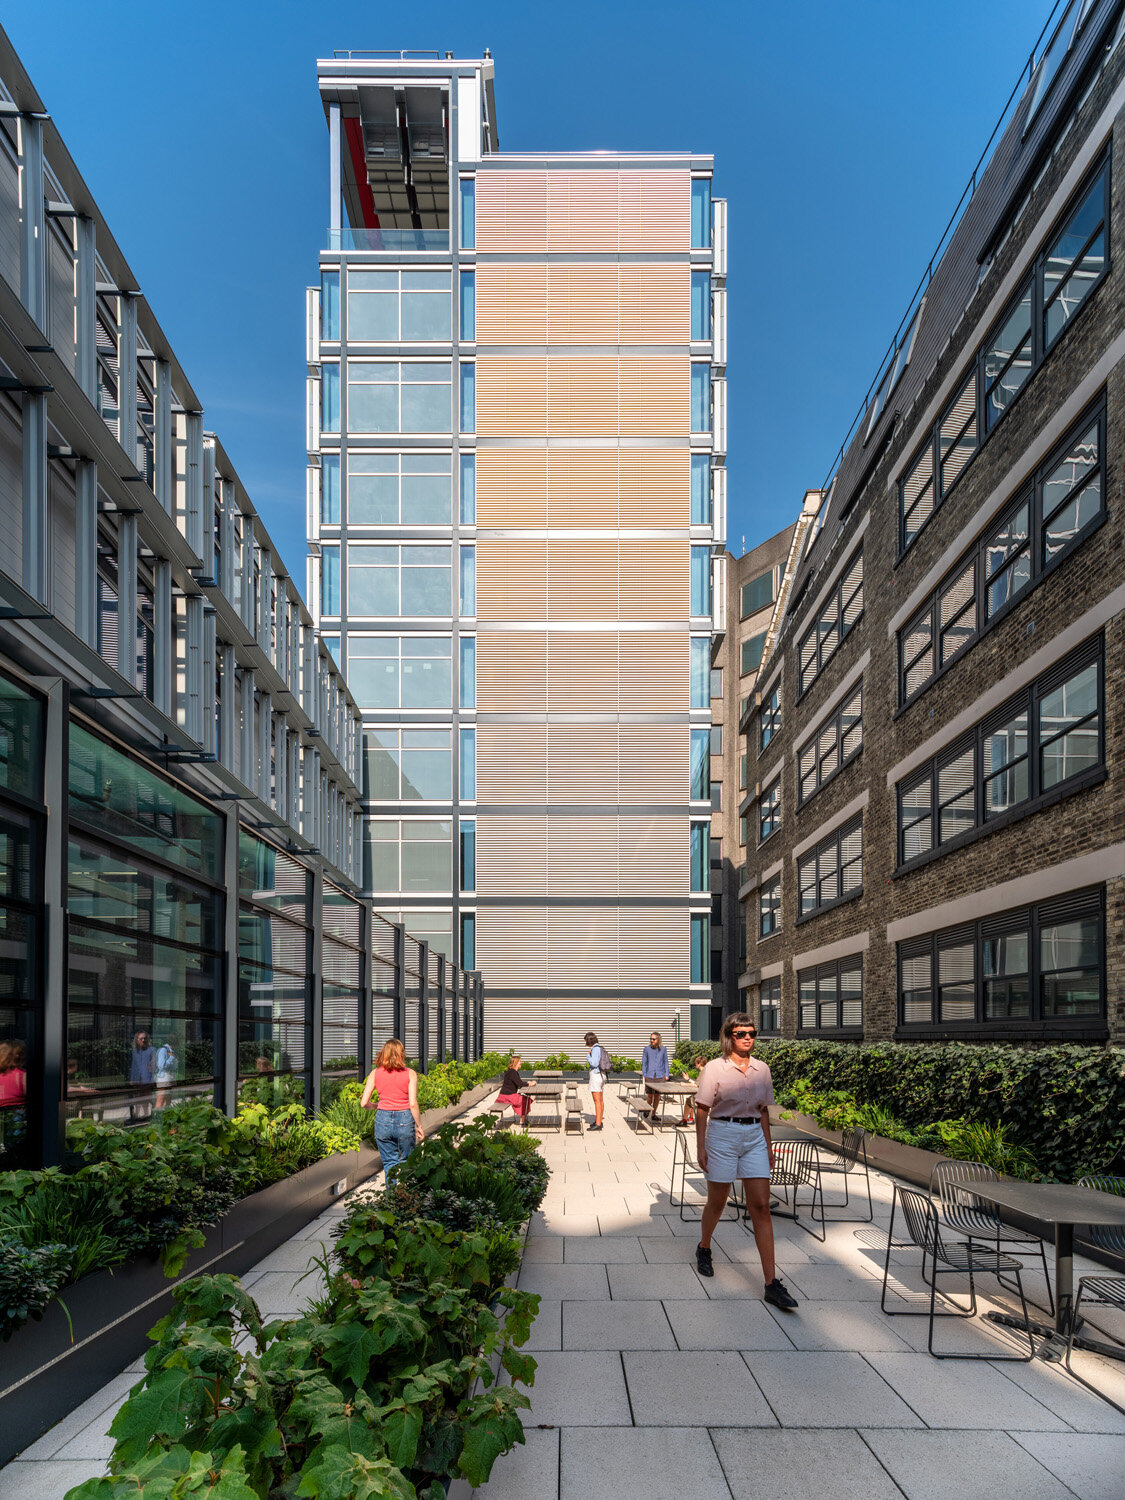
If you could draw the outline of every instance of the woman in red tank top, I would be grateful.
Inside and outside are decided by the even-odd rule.
[[[374,1067],[366,1080],[361,1100],[362,1107],[375,1109],[374,1138],[382,1160],[387,1184],[391,1183],[395,1170],[424,1136],[418,1106],[416,1071],[406,1067],[404,1046],[397,1038],[385,1044],[377,1056]]]

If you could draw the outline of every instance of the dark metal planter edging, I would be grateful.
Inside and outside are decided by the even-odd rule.
[[[932,1170],[937,1163],[952,1159],[946,1156],[876,1135],[866,1134],[865,1141],[868,1162],[870,1166],[929,1191]],[[784,1122],[810,1135],[840,1146],[842,1139],[841,1132],[820,1127],[814,1118],[806,1116],[795,1110],[783,1109],[778,1112]],[[1000,1207],[997,1211],[1002,1221],[1054,1244],[1054,1225],[1033,1217]],[[1074,1243],[1090,1258],[1120,1271],[1125,1271],[1125,1259],[1091,1245],[1077,1234]]]
[[[173,1290],[184,1281],[201,1274],[244,1274],[328,1207],[339,1195],[374,1175],[382,1167],[378,1151],[366,1142],[359,1150],[336,1154],[240,1200],[207,1234],[204,1246],[190,1254],[179,1278],[166,1278],[158,1260],[148,1259],[90,1273],[61,1293],[74,1329],[57,1301],[46,1309],[42,1321],[25,1323],[0,1350],[0,1466],[8,1462],[146,1351],[148,1330],[171,1309]],[[466,1092],[455,1104],[422,1114],[423,1129],[428,1133],[471,1108],[497,1086],[495,1078]]]

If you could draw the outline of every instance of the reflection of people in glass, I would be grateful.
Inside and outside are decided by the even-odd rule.
[[[67,1069],[66,1097],[70,1098],[80,1096],[96,1095],[98,1091],[96,1087],[86,1084],[77,1083],[79,1064],[77,1057],[68,1058]]]
[[[140,1096],[147,1096],[153,1089],[156,1067],[156,1051],[147,1032],[139,1031],[135,1036],[130,1061],[130,1072],[129,1081]],[[131,1106],[131,1114],[133,1118],[150,1113],[151,1107],[147,1098],[140,1097]]]
[[[169,1035],[163,1041],[156,1053],[155,1066],[155,1082],[157,1091],[155,1102],[155,1109],[165,1108],[170,1101],[172,1088],[177,1080],[179,1061],[175,1051],[174,1039]]]
[[[26,1097],[26,1046],[21,1040],[0,1042],[0,1108],[13,1108],[24,1104]]]

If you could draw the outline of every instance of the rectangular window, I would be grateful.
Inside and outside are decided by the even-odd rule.
[[[452,610],[451,549],[447,546],[401,546],[351,542],[348,547],[349,618],[449,616]]]
[[[326,545],[321,547],[321,612],[326,615],[337,616],[341,613],[340,549],[338,545]]]
[[[742,753],[739,758],[739,788],[741,792],[747,790],[748,784],[748,756]]]
[[[1028,491],[1023,492],[998,521],[991,524],[898,635],[900,705],[906,704],[978,638],[982,629],[1000,617],[1051,568],[1082,543],[1104,515],[1103,455],[1105,407],[1084,419],[1036,474]]]
[[[799,648],[799,694],[805,693],[858,621],[863,611],[863,555],[861,549],[849,561],[816,620],[802,639]]]
[[[723,743],[723,728],[721,724],[716,724],[712,726],[710,733],[710,746],[712,756],[721,756]]]
[[[692,177],[691,182],[691,248],[711,249],[712,240],[711,178],[707,177]]]
[[[711,429],[711,368],[709,364],[696,362],[691,365],[691,432],[700,434],[709,433]]]
[[[370,819],[365,828],[369,889],[391,893],[443,893],[452,891],[453,869],[452,823],[447,820],[403,819]]]
[[[340,337],[340,276],[338,271],[321,273],[321,317],[320,338],[326,341],[338,341]]]
[[[476,363],[462,363],[460,367],[460,432],[465,433],[474,433],[476,428]]]
[[[706,729],[691,729],[690,734],[690,797],[692,801],[706,801],[711,799],[710,761],[710,731]]]
[[[459,707],[469,709],[476,707],[476,638],[472,636],[460,636]]]
[[[855,757],[862,747],[862,683],[850,692],[821,725],[817,731],[798,751],[798,806],[803,805],[829,780]]]
[[[780,1027],[781,976],[775,976],[762,981],[759,994],[759,1030],[763,1033],[777,1033]]]
[[[857,955],[797,973],[799,1001],[798,1031],[835,1031],[862,1027],[862,958]]]
[[[763,843],[778,830],[781,820],[781,782],[779,776],[762,792],[759,803],[759,817],[758,840],[759,845]]]
[[[475,913],[466,913],[461,916],[460,953],[460,964],[462,971],[467,972],[475,970]]]
[[[712,338],[711,327],[711,279],[709,271],[691,271],[691,341],[708,341]]]
[[[984,433],[990,433],[1014,402],[1027,381],[1105,275],[1108,264],[1109,161],[1102,161],[1065,211],[1062,222],[1038,258],[1027,282],[1020,288],[978,350],[956,396],[937,421],[899,482],[900,551],[906,550],[969,463]]]
[[[799,911],[802,918],[862,893],[863,847],[862,820],[861,816],[828,837],[812,851],[798,861]]]
[[[770,937],[780,929],[781,915],[781,877],[777,876],[761,887],[759,891],[758,934],[759,940]]]
[[[740,653],[740,675],[747,675],[757,671],[762,659],[767,633],[761,632],[741,642]]]
[[[364,798],[373,802],[450,802],[452,795],[452,763],[451,730],[373,728],[364,730]]]
[[[706,822],[691,822],[690,827],[690,858],[691,880],[690,890],[694,893],[707,893],[710,888],[710,825]]]
[[[690,951],[691,955],[690,980],[691,984],[709,984],[711,980],[710,919],[708,915],[692,914],[690,918]]]
[[[460,765],[459,788],[461,801],[476,801],[476,768],[475,764],[476,732],[474,728],[462,728],[459,737],[459,761]]]
[[[475,341],[475,272],[462,272],[460,278],[460,340],[465,341]]]
[[[1105,1015],[1105,930],[1104,887],[1067,894],[1033,906],[989,916],[965,927],[940,931],[898,944],[899,1016],[900,1026],[1001,1026],[1016,1023],[1022,1031],[1034,1031],[1045,1023],[1088,1021]]]
[[[711,668],[709,674],[709,684],[710,698],[713,700],[722,698],[723,692],[723,675],[722,668]]]
[[[902,782],[898,788],[899,864],[906,864],[956,841],[1021,809],[1024,814],[1036,811],[1038,799],[1068,788],[1080,790],[1085,776],[1104,765],[1103,696],[1104,645],[1100,637],[1080,649],[982,721],[962,740]]]
[[[467,892],[475,891],[475,820],[462,819],[460,823],[460,890]]]
[[[740,618],[745,618],[771,605],[774,599],[774,573],[772,569],[742,585],[740,592]]]
[[[762,701],[759,714],[759,754],[766,749],[781,728],[781,715],[780,684],[778,683]]]
[[[748,817],[745,815],[740,815],[739,820],[739,844],[740,848],[745,848],[748,842]]]
[[[450,454],[422,453],[367,452],[349,449],[347,464],[348,483],[347,504],[348,524],[352,527],[422,526],[437,525],[448,527],[452,519],[452,488]]]
[[[365,708],[452,709],[452,676],[451,643],[449,637],[423,636],[361,636],[350,634],[348,640],[348,684],[359,705]]]
[[[323,433],[337,435],[340,431],[341,420],[340,409],[340,368],[338,364],[326,363],[322,367],[320,428]]]
[[[326,453],[321,456],[320,485],[320,495],[321,525],[339,526],[341,519],[340,496],[340,455]]]
[[[705,453],[696,453],[691,455],[690,481],[691,485],[690,510],[690,520],[692,525],[711,525],[711,480],[709,455]]]
[[[476,613],[476,576],[475,565],[476,551],[475,547],[461,547],[460,552],[460,612],[462,616],[474,617]]]
[[[348,365],[348,433],[392,434],[397,433],[449,433],[451,411],[451,365],[449,361],[352,361]]]
[[[693,617],[710,616],[712,607],[711,600],[711,566],[710,549],[705,546],[692,546],[690,550],[691,554],[691,594],[690,609]]]
[[[460,455],[460,520],[462,525],[476,525],[476,452],[467,452]]]
[[[694,636],[690,638],[690,692],[689,703],[691,708],[708,708],[710,704],[710,637]]]
[[[451,337],[451,274],[449,270],[366,270],[350,269],[348,275],[348,343],[449,342]]]
[[[459,183],[459,205],[460,249],[475,249],[475,178],[460,178]]]

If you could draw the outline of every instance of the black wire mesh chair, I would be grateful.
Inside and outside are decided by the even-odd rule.
[[[819,1143],[807,1137],[773,1143],[774,1161],[770,1176],[770,1192],[780,1189],[788,1207],[790,1189],[792,1192],[792,1216],[795,1222],[823,1241],[826,1237],[826,1222],[819,1150]],[[800,1222],[798,1199],[800,1189],[806,1186],[812,1191],[808,1210],[812,1228]],[[820,1207],[819,1220],[816,1211],[818,1198]],[[819,1235],[816,1227],[819,1222]]]
[[[936,1209],[932,1200],[920,1192],[895,1184],[881,1297],[881,1309],[888,1316],[929,1316],[928,1351],[935,1358],[988,1360],[994,1362],[1029,1362],[1035,1353],[1034,1337],[1028,1328],[1029,1352],[1026,1356],[1010,1354],[937,1352],[933,1345],[935,1317],[972,1317],[976,1315],[976,1276],[982,1274],[1001,1276],[1001,1271],[1015,1276],[1024,1322],[1028,1324],[1028,1311],[1021,1280],[1022,1263],[994,1248],[975,1245],[971,1241],[951,1243],[943,1241]],[[911,1245],[922,1251],[922,1275],[930,1290],[928,1309],[892,1309],[885,1305],[896,1213],[900,1206]],[[971,1301],[967,1310],[960,1307],[952,1295],[944,1291],[940,1294],[952,1307],[948,1310],[936,1310],[937,1278],[943,1274],[968,1275]],[[931,1264],[931,1273],[928,1279],[925,1272],[927,1257]]]
[[[1087,1304],[1110,1307],[1125,1313],[1125,1276],[1105,1274],[1098,1272],[1079,1278],[1070,1324],[1065,1361],[1066,1369],[1075,1379],[1100,1396],[1119,1412],[1125,1415],[1125,1408],[1074,1371],[1071,1362],[1075,1333],[1080,1324],[1079,1307],[1085,1297]],[[1125,1256],[1125,1227],[1112,1225],[1088,1225],[1087,1238],[1095,1247]],[[1103,1175],[1089,1175],[1079,1179],[1077,1185],[1120,1196],[1125,1197],[1125,1178]]]
[[[994,1206],[972,1191],[973,1183],[1001,1181],[1001,1173],[981,1162],[949,1160],[936,1163],[931,1173],[930,1190],[940,1199],[942,1223],[945,1227],[966,1236],[970,1244],[975,1240],[984,1240],[994,1245],[998,1253],[1003,1245],[1008,1256],[1040,1255],[1046,1284],[1050,1313],[1054,1315],[1055,1307],[1044,1241],[1033,1234],[1002,1223]]]
[[[677,1128],[675,1134],[670,1189],[670,1198],[672,1205],[678,1208],[680,1220],[684,1222],[695,1222],[702,1216],[702,1203],[699,1213],[685,1212],[686,1202],[686,1176],[689,1171],[701,1177],[705,1176],[698,1163],[687,1131]],[[731,1195],[727,1205],[734,1209],[734,1219],[738,1219],[741,1209],[737,1196],[737,1184],[732,1184]],[[677,1199],[677,1169],[679,1173],[679,1195]]]
[[[871,1223],[874,1217],[868,1164],[865,1144],[866,1132],[861,1126],[843,1130],[840,1146],[821,1141],[817,1141],[821,1175],[838,1174],[843,1177],[844,1204],[830,1206],[828,1212],[834,1222],[847,1222],[859,1218]],[[848,1181],[851,1176],[863,1175],[868,1203],[867,1216],[841,1213],[837,1210],[849,1207]]]

